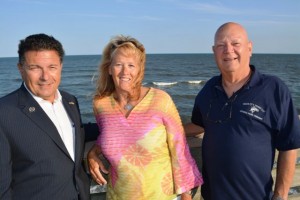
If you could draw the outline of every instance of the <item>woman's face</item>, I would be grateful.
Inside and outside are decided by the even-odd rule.
[[[113,58],[112,62],[109,68],[109,74],[111,75],[115,85],[116,91],[123,91],[132,92],[132,91],[135,86],[135,81],[138,77],[138,76],[140,69],[140,63],[137,56],[136,56],[132,54],[127,54],[122,50],[117,50],[114,55]]]

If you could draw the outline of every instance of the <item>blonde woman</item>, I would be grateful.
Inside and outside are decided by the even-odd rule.
[[[103,51],[99,77],[93,103],[94,113],[99,129],[99,134],[97,142],[88,155],[90,170],[93,179],[100,184],[107,184],[100,171],[105,173],[109,172],[107,190],[107,199],[128,200],[128,199],[143,200],[158,199],[162,200],[183,199],[191,199],[190,190],[202,184],[202,177],[189,151],[181,121],[177,110],[170,96],[162,90],[141,86],[144,76],[146,56],[144,46],[134,38],[122,36],[117,36],[110,41]],[[106,169],[98,158],[101,153],[110,163],[110,170]]]

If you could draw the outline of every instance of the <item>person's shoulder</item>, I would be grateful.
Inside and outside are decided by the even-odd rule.
[[[288,89],[288,88],[284,81],[278,77],[274,75],[268,74],[261,74],[261,79],[263,84],[268,84],[269,86],[278,87],[284,89]]]
[[[276,83],[283,83],[283,81],[278,77],[274,75],[268,74],[261,74],[261,77],[265,80],[270,81]]]
[[[10,103],[15,99],[17,99],[18,93],[20,89],[18,89],[0,98],[0,104],[9,103]]]
[[[217,84],[217,83],[220,79],[220,76],[213,76],[213,77],[209,79],[206,83],[206,85]]]
[[[170,95],[165,91],[157,88],[150,88],[150,92],[154,93],[156,96],[159,96],[163,98],[168,97],[169,99]]]
[[[259,78],[258,78],[256,83],[252,85],[255,88],[259,89],[263,89],[265,92],[265,96],[271,97],[277,101],[283,101],[282,98],[285,98],[290,99],[291,97],[291,93],[288,87],[284,81],[278,77],[274,75],[270,74],[259,74]]]
[[[209,79],[209,80],[205,82],[203,88],[202,87],[201,91],[205,91],[210,89],[212,87],[217,85],[220,81],[220,76],[215,76]]]
[[[20,93],[19,95],[20,89],[18,89],[0,98],[0,113],[4,113],[11,112],[12,107],[13,108],[17,108],[19,103],[20,97],[19,99]]]
[[[151,87],[150,90],[151,91],[158,94],[167,94],[167,92],[161,89]]]
[[[106,106],[106,105],[111,103],[113,96],[111,95],[107,96],[98,97],[100,96],[94,96],[93,101],[93,106],[95,107]]]
[[[199,101],[199,99],[202,99],[201,101],[203,101],[203,97],[204,98],[206,98],[211,95],[212,92],[215,87],[220,84],[220,75],[218,76],[214,76],[204,83],[203,87],[200,89],[196,97],[195,101]]]
[[[253,72],[252,79],[254,79],[255,84],[266,83],[280,84],[284,84],[282,80],[278,77],[274,75],[266,73],[264,73],[259,70],[253,65],[249,66],[252,68]]]

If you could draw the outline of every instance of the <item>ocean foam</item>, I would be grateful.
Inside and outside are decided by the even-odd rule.
[[[189,84],[198,84],[202,83],[202,80],[195,80],[191,81],[188,81]]]
[[[173,85],[177,84],[179,82],[153,82],[154,85],[162,86],[166,86]]]

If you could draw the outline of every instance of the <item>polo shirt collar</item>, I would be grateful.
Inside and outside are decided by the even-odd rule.
[[[260,83],[261,81],[260,82],[261,78],[261,75],[259,71],[255,69],[257,68],[253,65],[250,65],[250,67],[252,71],[252,75],[250,80],[247,85],[248,90],[249,88],[254,86]]]
[[[260,82],[260,74],[256,69],[254,65],[250,65],[250,68],[252,72],[250,79],[248,82],[244,87],[244,89],[249,89],[254,86]],[[223,87],[222,86],[222,74],[220,74],[216,82],[215,83],[214,88],[215,88],[219,90],[224,91]]]

